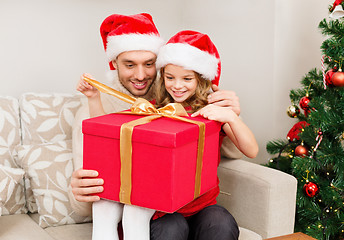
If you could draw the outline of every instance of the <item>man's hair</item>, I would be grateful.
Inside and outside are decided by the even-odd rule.
[[[194,112],[200,109],[208,104],[207,97],[209,94],[210,89],[212,84],[211,81],[204,79],[201,75],[196,72],[195,73],[195,74],[197,82],[197,86],[194,94],[187,99],[183,104],[184,107],[189,106],[191,107],[192,112]],[[158,81],[156,84],[156,88],[154,92],[155,94],[155,98],[156,102],[155,103],[156,107],[162,107],[169,103],[173,103],[175,101],[167,91],[165,87],[164,78],[164,68],[160,68],[160,76]]]

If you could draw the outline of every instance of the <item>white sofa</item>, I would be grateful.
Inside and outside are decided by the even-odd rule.
[[[76,215],[71,208],[67,196],[67,189],[70,177],[73,170],[71,148],[71,127],[75,113],[83,101],[81,96],[64,94],[45,94],[25,93],[18,99],[11,97],[0,97],[0,227],[0,240],[27,239],[54,240],[82,240],[91,239],[92,222],[90,218],[81,217]],[[292,233],[294,228],[294,220],[297,182],[294,177],[279,171],[239,159],[231,160],[223,158],[218,170],[221,192],[218,198],[219,204],[226,207],[235,217],[240,227],[240,240],[262,239]]]

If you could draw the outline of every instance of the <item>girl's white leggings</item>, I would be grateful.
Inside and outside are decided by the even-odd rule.
[[[124,240],[150,240],[150,220],[155,211],[155,210],[140,207],[131,205],[125,205],[118,202],[107,200],[102,200],[92,203],[93,221],[93,227],[92,240],[119,240],[117,229],[118,223],[122,220]]]

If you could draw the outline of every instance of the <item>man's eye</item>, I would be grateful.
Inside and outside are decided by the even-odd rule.
[[[127,69],[128,68],[131,68],[135,65],[131,64],[126,64]]]
[[[146,65],[147,67],[151,67],[155,64],[153,63],[147,63]]]

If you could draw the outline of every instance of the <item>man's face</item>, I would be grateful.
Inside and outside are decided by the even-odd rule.
[[[149,51],[143,51],[129,51],[121,53],[116,59],[112,62],[118,73],[119,80],[124,87],[135,96],[142,96],[147,93],[156,77],[157,72],[155,64],[156,60],[156,55]]]

